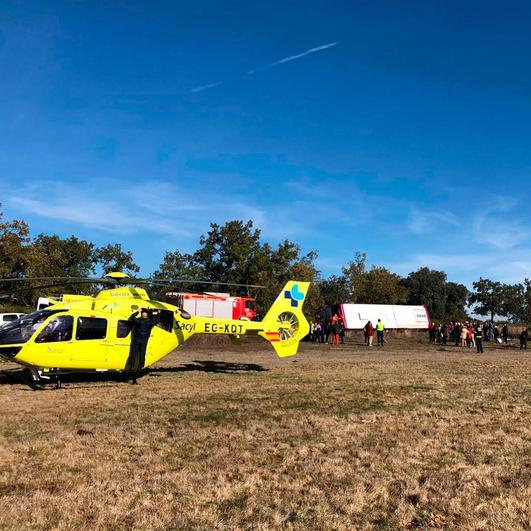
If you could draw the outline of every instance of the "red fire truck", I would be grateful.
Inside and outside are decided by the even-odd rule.
[[[242,320],[253,320],[257,315],[255,303],[255,299],[250,297],[244,297],[232,296],[226,293],[221,293],[207,292],[202,294],[192,293],[179,293],[171,292],[166,294],[167,298],[172,299],[172,304],[175,304],[192,315],[195,316],[212,317],[225,319]]]

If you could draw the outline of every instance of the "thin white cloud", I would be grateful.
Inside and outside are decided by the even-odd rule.
[[[317,266],[317,268],[321,270],[324,269],[328,271],[333,271],[337,274],[340,272],[342,267],[345,266],[348,260],[342,261],[335,257],[336,258],[322,256],[318,256],[315,262]]]
[[[333,42],[311,48],[301,53],[285,57],[281,59],[260,67],[255,68],[248,71],[246,75],[252,75],[258,72],[275,67],[276,66],[300,59],[311,54],[326,50],[337,45],[337,42]]]
[[[423,234],[430,233],[441,228],[442,225],[457,227],[461,224],[453,213],[445,211],[438,212],[432,211],[425,211],[414,208],[411,210],[407,225],[408,230],[415,234]]]
[[[505,220],[495,216],[488,216],[478,215],[475,219],[475,239],[477,243],[491,246],[501,250],[507,250],[515,247],[529,239],[531,234],[527,228],[518,220]]]
[[[219,193],[203,194],[200,197],[196,190],[188,190],[166,183],[148,181],[135,185],[130,185],[124,189],[119,182],[114,183],[93,181],[92,186],[85,186],[82,190],[72,184],[53,181],[41,181],[7,195],[5,203],[22,214],[51,219],[64,222],[73,230],[76,225],[106,232],[121,234],[150,233],[178,237],[197,237],[208,225],[210,221],[222,222],[228,219],[263,219],[264,213],[238,196],[226,197]]]
[[[359,230],[366,237],[368,228],[377,235],[390,229],[390,213],[413,214],[408,227],[414,244],[413,252],[398,252],[394,261],[374,259],[375,263],[383,265],[400,274],[406,274],[423,266],[446,271],[451,279],[470,285],[481,276],[508,282],[518,282],[531,275],[531,250],[521,244],[508,252],[505,242],[521,241],[529,235],[523,220],[516,217],[519,204],[506,201],[493,203],[488,212],[489,218],[480,220],[481,243],[490,245],[478,246],[475,241],[478,216],[468,211],[462,215],[435,211],[429,214],[426,210],[390,197],[373,198],[360,191],[354,192],[335,180],[316,183],[308,180],[303,187],[297,186],[297,181],[287,181],[274,201],[264,200],[256,190],[241,190],[236,186],[227,185],[222,187],[205,186],[203,181],[184,180],[180,183],[148,179],[123,186],[119,181],[92,180],[81,187],[77,184],[48,180],[15,187],[0,183],[0,194],[10,216],[28,219],[31,227],[40,226],[40,230],[48,231],[49,220],[55,221],[50,231],[61,227],[61,233],[76,233],[79,229],[119,235],[126,241],[136,241],[137,235],[143,246],[162,239],[165,246],[193,246],[199,235],[207,232],[210,222],[222,223],[234,219],[252,219],[267,240],[274,242],[285,239],[306,242],[306,249],[322,250],[327,254],[319,259],[318,266],[327,274],[337,274],[342,264],[348,261],[349,250],[363,249],[364,244],[359,242]],[[324,191],[333,188],[334,198],[314,196],[313,188]],[[407,231],[400,229],[395,235],[401,239]],[[374,208],[375,203],[386,202],[383,209]],[[335,260],[330,247],[332,241],[337,252]],[[421,233],[429,234],[428,238],[419,237]],[[440,237],[430,237],[438,231]]]
[[[513,198],[499,197],[490,202],[486,201],[483,210],[473,218],[472,228],[475,240],[477,243],[490,246],[500,250],[506,250],[517,246],[530,238],[531,232],[527,229],[526,225],[514,216],[515,211],[519,208],[519,202]]]
[[[223,84],[223,83],[224,82],[220,81],[218,82],[214,82],[209,84],[198,86],[192,89],[191,91],[192,93],[196,93],[211,89],[219,86]]]
[[[167,236],[195,238],[208,227],[210,221],[221,223],[231,219],[252,219],[268,239],[279,240],[310,234],[317,235],[324,220],[328,219],[330,212],[329,203],[315,202],[315,197],[296,199],[289,194],[283,195],[272,204],[264,205],[257,203],[253,194],[237,192],[233,187],[226,190],[207,189],[199,183],[182,185],[161,181],[146,180],[123,187],[123,183],[95,179],[81,188],[75,184],[52,180],[38,181],[13,189],[0,186],[0,196],[5,198],[4,202],[17,215],[45,218],[65,223],[66,230],[75,230],[75,226],[91,228],[98,231],[128,235],[147,232]],[[334,219],[346,225],[353,221],[353,214],[345,207],[334,214]]]
[[[512,283],[522,282],[524,278],[531,276],[531,251],[527,249],[512,252],[510,257],[505,253],[497,251],[484,252],[480,251],[460,254],[456,253],[441,254],[433,253],[420,253],[412,256],[403,261],[388,264],[391,270],[400,274],[405,275],[422,267],[428,267],[432,269],[445,271],[450,279],[463,283],[470,287],[474,281],[478,280],[480,276],[503,282]]]
[[[498,264],[492,265],[489,270],[489,273],[493,278],[500,279],[505,282],[512,283],[519,283],[525,278],[531,278],[531,253],[526,253],[524,252],[519,255],[513,260],[506,261],[505,259],[501,260]]]
[[[133,212],[114,201],[106,201],[94,196],[73,194],[67,192],[63,195],[44,200],[36,198],[13,196],[8,199],[9,204],[21,211],[34,215],[75,225],[79,225],[101,231],[118,234],[130,234],[143,231],[161,233],[174,236],[188,236],[189,234],[185,227],[172,223],[169,219],[161,217],[153,217],[150,212],[148,216],[141,210]]]
[[[496,259],[496,254],[468,253],[461,254],[451,253],[446,254],[426,253],[420,253],[409,258],[404,261],[390,264],[391,269],[401,274],[406,274],[421,267],[427,267],[438,270],[451,270],[463,273],[475,271],[479,268],[484,268]]]

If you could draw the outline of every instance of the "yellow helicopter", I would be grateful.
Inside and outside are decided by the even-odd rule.
[[[95,296],[66,294],[53,300],[49,307],[24,316],[0,328],[0,358],[17,363],[30,369],[34,383],[44,383],[53,379],[60,388],[60,375],[73,372],[126,372],[131,349],[132,314],[142,311],[157,313],[157,324],[152,328],[145,354],[145,365],[139,369],[148,367],[165,357],[195,334],[225,334],[237,338],[243,335],[257,335],[270,342],[279,357],[296,355],[299,343],[309,333],[309,326],[302,309],[310,283],[289,280],[262,321],[233,320],[195,316],[172,304],[150,299],[147,290],[137,285],[161,285],[160,281],[134,279],[123,273],[110,273],[101,279],[70,279],[63,277],[52,279],[59,283],[86,283],[111,284],[109,288],[100,290]],[[17,279],[0,279],[3,282],[12,282]]]

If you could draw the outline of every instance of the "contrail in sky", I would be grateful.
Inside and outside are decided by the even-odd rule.
[[[221,85],[222,84],[221,80],[220,82],[216,82],[205,85],[200,86],[196,87],[191,90],[192,93],[195,93],[214,88]]]
[[[337,42],[333,42],[311,48],[301,53],[285,57],[269,64],[249,70],[245,75],[252,75],[258,72],[272,68],[279,65],[303,58],[308,55],[328,49],[337,45]],[[224,83],[221,81],[195,87],[190,91],[193,93],[197,93],[217,87]]]
[[[311,54],[336,46],[338,42],[332,42],[319,46],[311,48],[301,53],[283,58],[277,61],[271,63],[267,65],[250,70],[247,73],[247,75],[251,75],[258,72],[271,68],[278,65],[293,61],[304,57]]]

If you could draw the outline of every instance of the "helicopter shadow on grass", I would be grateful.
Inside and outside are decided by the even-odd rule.
[[[234,374],[248,372],[264,372],[269,370],[258,364],[252,363],[244,363],[228,362],[209,360],[193,360],[193,362],[174,367],[155,367],[147,370],[147,375],[156,375],[159,373],[192,372],[218,373],[225,374]]]
[[[144,369],[138,376],[139,381],[147,376],[160,376],[164,373],[197,372],[228,374],[234,374],[250,372],[262,372],[270,370],[258,364],[227,362],[208,360],[193,360],[193,362],[173,367],[157,367]],[[131,373],[123,372],[110,372],[106,373],[98,372],[75,372],[60,374],[61,384],[91,384],[91,388],[98,384],[121,383],[128,383],[131,379]],[[28,370],[20,367],[20,369],[14,369],[0,370],[0,385],[26,385],[30,389],[36,387]],[[40,382],[47,388],[57,382],[53,376],[49,381]]]
[[[13,385],[28,384],[30,380],[29,375],[26,370],[21,368],[22,369],[18,369],[0,370],[0,385]]]
[[[122,383],[130,381],[131,376],[124,372],[118,373],[108,372],[110,373],[88,372],[73,372],[71,373],[64,373],[59,376],[61,384],[73,384],[90,383],[92,387],[96,384],[117,383]],[[0,370],[0,386],[5,385],[24,385],[31,389],[36,389],[36,384],[28,370],[24,368],[16,369]],[[49,379],[42,379],[39,383],[43,388],[48,389],[55,385],[58,380],[53,374]],[[146,371],[139,376],[143,376],[148,372]]]

